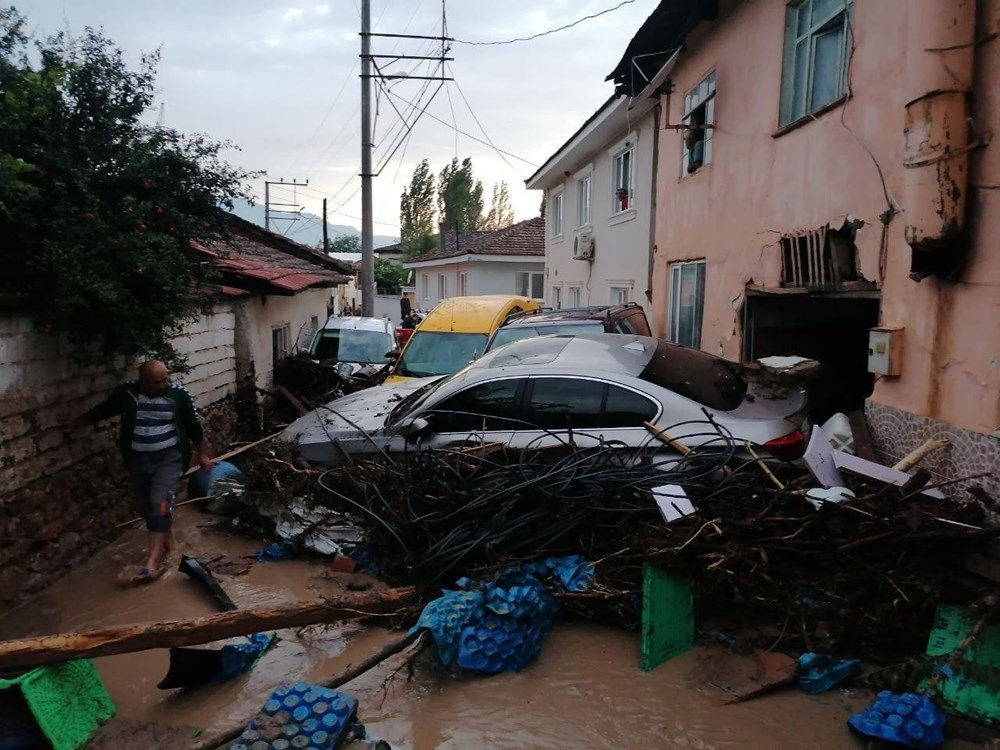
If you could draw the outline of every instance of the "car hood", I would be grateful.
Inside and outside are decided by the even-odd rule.
[[[383,429],[386,417],[399,401],[420,387],[439,379],[439,377],[429,377],[378,386],[365,389],[332,401],[292,422],[282,433],[282,439],[293,444],[315,441],[328,441],[331,437],[338,437],[346,433],[355,434],[360,430],[370,434]]]

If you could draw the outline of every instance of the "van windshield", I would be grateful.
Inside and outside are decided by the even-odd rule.
[[[385,332],[348,329],[324,329],[319,332],[312,348],[312,357],[321,361],[350,362],[368,364],[383,364],[387,361],[386,354],[395,347],[391,336]]]
[[[422,331],[418,329],[410,339],[396,369],[397,374],[409,377],[422,377],[453,374],[463,368],[482,353],[488,335],[480,333],[462,333]]]

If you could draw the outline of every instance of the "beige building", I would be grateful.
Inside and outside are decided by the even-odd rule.
[[[772,354],[798,354],[821,359],[826,374],[814,392],[819,414],[865,407],[878,447],[891,462],[932,436],[949,436],[953,446],[935,457],[931,467],[946,477],[992,474],[976,481],[1000,491],[1000,295],[1000,151],[990,135],[1000,121],[1000,4],[994,0],[766,0],[672,0],[663,2],[638,31],[612,75],[623,97],[642,97],[652,87],[660,108],[651,318],[659,335],[729,357],[749,359]]]

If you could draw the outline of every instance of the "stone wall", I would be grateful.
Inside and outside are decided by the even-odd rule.
[[[135,378],[135,363],[114,362],[102,367],[81,367],[72,361],[73,350],[65,342],[34,329],[30,317],[22,313],[0,312],[0,602],[44,587],[69,566],[85,558],[120,532],[114,525],[133,518],[120,457],[115,446],[117,419],[67,434],[57,426],[61,415],[76,416],[99,402],[118,383]],[[190,370],[177,378],[191,393],[201,413],[210,444],[218,450],[231,442],[235,421],[236,363],[234,345],[235,316],[228,302],[214,308],[188,327],[174,343],[187,357]]]
[[[919,466],[931,472],[934,484],[949,482],[941,489],[945,494],[960,499],[965,496],[964,490],[970,486],[978,485],[994,498],[1000,499],[1000,434],[990,435],[956,427],[952,425],[871,401],[866,403],[866,415],[876,448],[886,465],[893,465],[929,439],[947,439],[950,445],[931,454],[921,462]]]

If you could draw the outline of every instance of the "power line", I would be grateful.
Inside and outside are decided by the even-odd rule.
[[[505,45],[520,42],[529,41],[566,30],[587,21],[615,11],[626,5],[636,2],[636,0],[623,0],[618,5],[578,19],[573,22],[560,27],[541,32],[530,36],[498,41],[475,41],[455,40],[456,43],[477,46]]]
[[[537,169],[538,165],[524,158],[505,150],[500,149],[493,144],[478,138],[458,128],[429,112],[424,112],[426,116],[447,127],[451,128],[457,132],[473,141],[492,148],[499,153],[510,157],[527,164],[532,167]],[[392,91],[386,90],[388,95],[412,106],[412,103]]]
[[[463,101],[486,140],[490,146],[500,157],[507,165],[510,169],[521,175],[520,171],[511,164],[504,155],[504,153],[500,151],[489,137],[479,119],[473,110],[452,71],[452,79]]]

